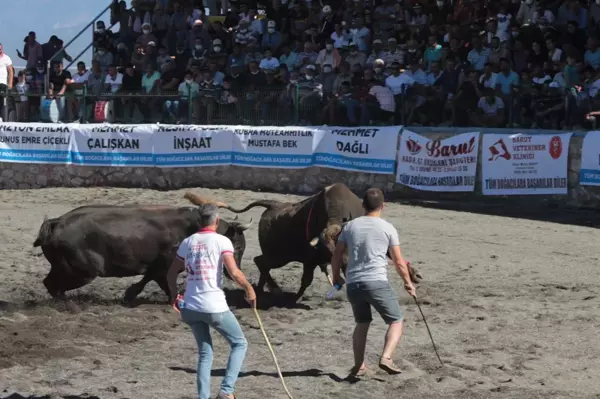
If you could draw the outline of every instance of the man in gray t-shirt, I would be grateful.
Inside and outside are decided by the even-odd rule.
[[[401,254],[398,233],[393,225],[380,217],[383,206],[383,191],[374,188],[367,190],[363,198],[363,204],[366,214],[347,223],[341,232],[331,261],[334,282],[342,286],[343,282],[340,272],[343,254],[347,252],[348,262],[346,271],[347,283],[347,295],[352,307],[356,325],[353,335],[353,344],[355,363],[351,373],[358,376],[365,374],[367,370],[364,360],[368,330],[372,320],[371,305],[375,309],[389,326],[386,334],[384,349],[378,366],[392,375],[402,372],[391,358],[402,334],[403,316],[397,297],[387,279],[388,250],[404,283],[405,290],[412,296],[416,295],[409,273],[408,265]]]

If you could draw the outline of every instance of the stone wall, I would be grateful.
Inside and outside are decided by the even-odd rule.
[[[180,168],[86,167],[70,165],[53,165],[10,163],[0,163],[0,189],[26,189],[50,187],[92,187],[96,186],[142,188],[165,190],[193,187],[232,189],[244,189],[258,191],[290,193],[311,194],[334,182],[343,182],[355,191],[360,192],[369,187],[378,187],[383,189],[389,197],[430,200],[453,199],[468,201],[493,199],[481,195],[480,184],[481,165],[478,165],[477,187],[474,193],[437,193],[414,190],[395,183],[395,176],[352,172],[317,167],[296,170],[288,169],[253,168],[235,166]],[[542,196],[502,197],[510,201],[525,201],[530,204],[539,202],[570,206],[600,209],[600,187],[579,186],[579,173],[581,162],[581,149],[583,137],[572,136],[569,149],[568,172],[569,195],[551,196]],[[444,138],[453,135],[449,133],[423,134],[432,138]]]

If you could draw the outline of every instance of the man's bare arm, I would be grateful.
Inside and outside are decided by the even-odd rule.
[[[409,272],[408,265],[402,255],[401,250],[399,245],[390,246],[390,254],[391,256],[397,271],[402,278],[405,284],[409,284],[412,283]]]

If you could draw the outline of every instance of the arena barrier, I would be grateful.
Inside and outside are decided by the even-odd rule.
[[[521,197],[555,201],[577,206],[599,208],[600,201],[600,132],[589,132],[583,135],[560,131],[537,134],[533,132],[481,132],[478,128],[457,134],[398,126],[332,127],[208,126],[182,125],[38,124],[0,123],[0,183],[2,188],[37,188],[49,186],[114,186],[171,189],[193,186],[309,193],[333,182],[343,182],[356,191],[375,186],[400,196],[438,199],[482,196]]]

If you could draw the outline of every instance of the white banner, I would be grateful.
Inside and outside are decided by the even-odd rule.
[[[66,164],[70,164],[70,151],[71,129],[73,125],[32,123],[27,124],[17,123],[2,123],[0,126],[0,162],[31,163],[53,164],[51,163]]]
[[[313,152],[313,137],[320,128],[304,127],[262,127],[240,126],[229,126],[233,133],[233,165],[256,167],[285,168],[304,168],[312,166]]]
[[[482,191],[484,195],[517,195],[540,194],[566,194],[568,189],[567,182],[568,170],[567,172],[568,150],[572,133],[564,133],[549,135],[533,135],[517,134],[513,135],[491,134],[484,134],[482,142]]]
[[[600,131],[589,131],[584,138],[582,146],[582,153],[580,175],[580,184],[583,185],[600,186]]]
[[[156,167],[186,167],[227,165],[231,164],[232,160],[233,133],[225,127],[213,127],[193,125],[159,125],[154,135],[154,161]]]
[[[153,134],[155,130],[155,125],[124,125],[89,124],[85,125],[74,125],[71,143],[71,155],[73,164],[87,166],[154,166],[153,145]]]
[[[314,145],[314,166],[318,166],[344,170],[382,174],[394,174],[395,170],[396,153],[398,136],[402,126],[362,127],[330,127],[324,126],[319,128],[318,138]]]
[[[396,182],[418,190],[446,192],[464,192],[473,191],[475,186],[479,145],[479,132],[461,134],[441,140],[432,140],[405,129],[402,133],[400,141],[400,149],[398,153],[398,164],[396,178]]]

